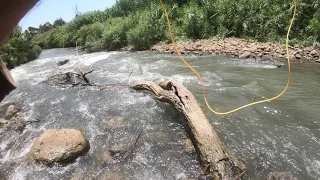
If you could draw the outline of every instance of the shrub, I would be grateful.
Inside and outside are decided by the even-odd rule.
[[[128,30],[134,26],[135,26],[135,21],[133,17],[128,17],[124,18],[115,18],[111,19],[106,23],[104,31],[102,35],[102,41],[106,50],[117,50],[123,47],[127,46],[127,41],[126,34]]]
[[[79,36],[77,40],[78,44],[81,45],[85,45],[87,41],[93,42],[94,41],[98,40],[102,38],[102,34],[104,30],[105,26],[105,25],[99,22],[96,22],[96,23],[89,25],[82,26],[78,31]]]
[[[127,36],[128,44],[133,46],[135,50],[144,50],[149,49],[151,45],[165,39],[166,37],[166,23],[165,18],[163,14],[161,6],[154,4],[152,4],[149,9],[139,13],[140,17],[138,21],[138,25],[131,29],[127,34]]]
[[[89,41],[85,43],[84,47],[87,53],[98,52],[104,50],[104,45],[102,41],[100,40],[97,40],[93,41]]]
[[[184,7],[182,11],[183,11],[182,25],[182,29],[186,34],[187,37],[193,39],[200,39],[204,38],[205,34],[204,33],[204,28],[206,23],[203,10],[193,3],[194,4],[188,4],[190,5]]]

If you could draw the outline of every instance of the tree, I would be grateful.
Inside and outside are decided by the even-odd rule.
[[[16,26],[13,30],[9,38],[16,37],[21,37],[22,35],[22,30],[21,26]]]
[[[35,35],[39,33],[39,29],[34,27],[29,27],[27,28],[29,29],[25,30],[24,35],[25,39],[30,40],[28,41],[32,40]]]
[[[53,25],[49,22],[47,22],[44,24],[39,26],[39,31],[42,33],[47,32],[52,29],[53,29]]]
[[[53,22],[53,28],[55,28],[63,25],[67,23],[61,18],[59,18],[57,19]]]

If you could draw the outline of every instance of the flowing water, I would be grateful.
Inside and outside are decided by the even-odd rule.
[[[202,172],[196,154],[187,150],[184,142],[188,138],[180,122],[184,120],[172,106],[156,101],[150,93],[132,90],[125,86],[101,90],[93,87],[75,88],[60,88],[42,82],[56,73],[69,71],[80,67],[87,71],[93,69],[93,73],[88,76],[92,82],[99,84],[128,84],[133,81],[158,81],[174,79],[184,84],[196,97],[203,110],[225,144],[246,163],[248,179],[266,179],[269,172],[282,171],[290,172],[300,179],[320,179],[320,99],[319,95],[320,77],[319,69],[312,67],[293,67],[291,88],[282,98],[273,102],[254,106],[226,116],[218,116],[211,113],[204,105],[199,82],[192,72],[183,65],[176,56],[146,52],[131,53],[127,52],[106,52],[76,55],[66,48],[44,51],[39,59],[11,70],[18,86],[0,105],[2,116],[9,104],[14,104],[22,108],[25,121],[38,121],[28,124],[23,133],[9,136],[2,132],[0,139],[0,175],[9,179],[69,179],[79,177],[86,179],[137,179],[199,179]],[[276,68],[272,63],[253,60],[240,60],[235,58],[216,56],[187,56],[191,63],[203,76],[210,104],[218,111],[226,111],[247,103],[273,96],[281,92],[286,83],[287,73],[286,68]],[[88,153],[67,166],[47,167],[26,163],[26,154],[37,137],[48,128],[73,128],[82,130],[87,136],[91,147]],[[125,161],[110,164],[102,162],[100,155],[105,149],[134,140],[142,130],[142,135],[137,144],[132,157]],[[108,122],[115,117],[123,118],[123,128],[110,129]],[[66,59],[70,59],[70,63],[58,67],[57,62]]]

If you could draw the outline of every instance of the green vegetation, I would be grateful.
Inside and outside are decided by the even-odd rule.
[[[70,22],[66,24],[61,18],[52,24],[46,23],[38,28],[29,27],[26,31],[24,37],[42,48],[74,47],[76,43],[90,52],[105,50],[118,50],[125,47],[132,47],[133,50],[142,50],[149,49],[150,46],[160,41],[170,42],[165,16],[159,0],[118,0],[114,6],[103,11],[96,11],[82,14],[78,12],[74,19]],[[167,7],[173,28],[175,38],[179,40],[192,39],[202,39],[214,37],[237,37],[256,40],[262,42],[284,42],[287,30],[292,14],[293,0],[275,0],[271,1],[253,0],[164,0]],[[290,36],[292,43],[306,46],[320,41],[320,0],[298,0],[298,11],[296,20]]]
[[[21,32],[21,27],[17,26],[19,27],[16,27],[8,38],[8,39],[5,44],[3,44],[0,48],[0,59],[4,61],[8,68],[14,68],[14,67],[24,63],[28,62],[37,58],[40,54],[42,50],[38,45],[36,45],[25,38]]]

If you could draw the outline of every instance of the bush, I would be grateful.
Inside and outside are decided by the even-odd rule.
[[[29,33],[25,33],[24,37],[32,38],[33,42],[43,48],[68,47],[75,46],[76,41],[80,45],[93,50],[116,50],[129,45],[133,46],[135,50],[144,50],[150,48],[150,46],[160,41],[169,41],[170,39],[163,10],[158,0],[118,0],[112,7],[103,11],[96,11],[78,15],[70,22],[65,24],[61,21],[54,23],[59,25],[53,26],[48,23],[38,28],[31,28]],[[178,39],[199,39],[212,37],[216,36],[221,37],[235,37],[255,39],[259,41],[284,42],[292,13],[292,0],[286,0],[260,1],[262,0],[240,0],[236,1],[224,0],[164,0],[167,8],[172,25],[174,37]],[[306,0],[298,2],[298,12],[290,37],[293,43],[297,43],[301,45],[310,45],[314,41],[320,41],[320,0]],[[14,34],[21,37],[21,30],[17,29]]]
[[[37,59],[41,53],[42,51],[42,49],[37,45],[33,45],[32,49],[28,52],[27,57],[27,58],[29,61],[32,60]]]
[[[320,8],[319,8],[313,18],[310,22],[310,24],[307,28],[307,29],[309,33],[313,38],[314,41],[316,41],[320,42]],[[319,5],[320,7],[320,4]]]
[[[138,21],[138,25],[131,29],[127,34],[127,36],[128,44],[133,46],[135,50],[144,50],[149,49],[151,45],[156,43],[166,38],[166,23],[165,18],[163,14],[161,6],[155,4],[151,4],[150,9],[138,13],[140,17]]]
[[[105,26],[105,25],[99,22],[96,22],[96,23],[89,25],[82,26],[78,31],[79,36],[77,40],[78,44],[81,45],[85,45],[87,41],[91,42],[96,41],[102,38],[102,34],[104,30]]]
[[[78,15],[69,23],[70,29],[68,30],[72,31],[76,31],[80,29],[82,27],[86,25],[90,25],[95,23],[98,22],[103,22],[107,21],[108,17],[107,13],[102,11],[92,11],[94,12],[90,12]]]
[[[201,39],[205,37],[204,30],[205,24],[206,24],[203,10],[200,8],[195,4],[191,4],[189,5],[184,7],[183,10],[182,26],[182,30],[185,32],[187,37],[193,39]]]
[[[127,17],[125,18],[115,18],[111,19],[106,23],[104,31],[102,35],[102,41],[106,50],[117,50],[123,47],[127,46],[127,41],[126,34],[129,29],[135,26],[135,21],[133,17]]]
[[[104,46],[103,42],[100,41],[102,40],[96,40],[94,41],[90,41],[85,43],[84,47],[87,53],[98,52],[104,50]]]

